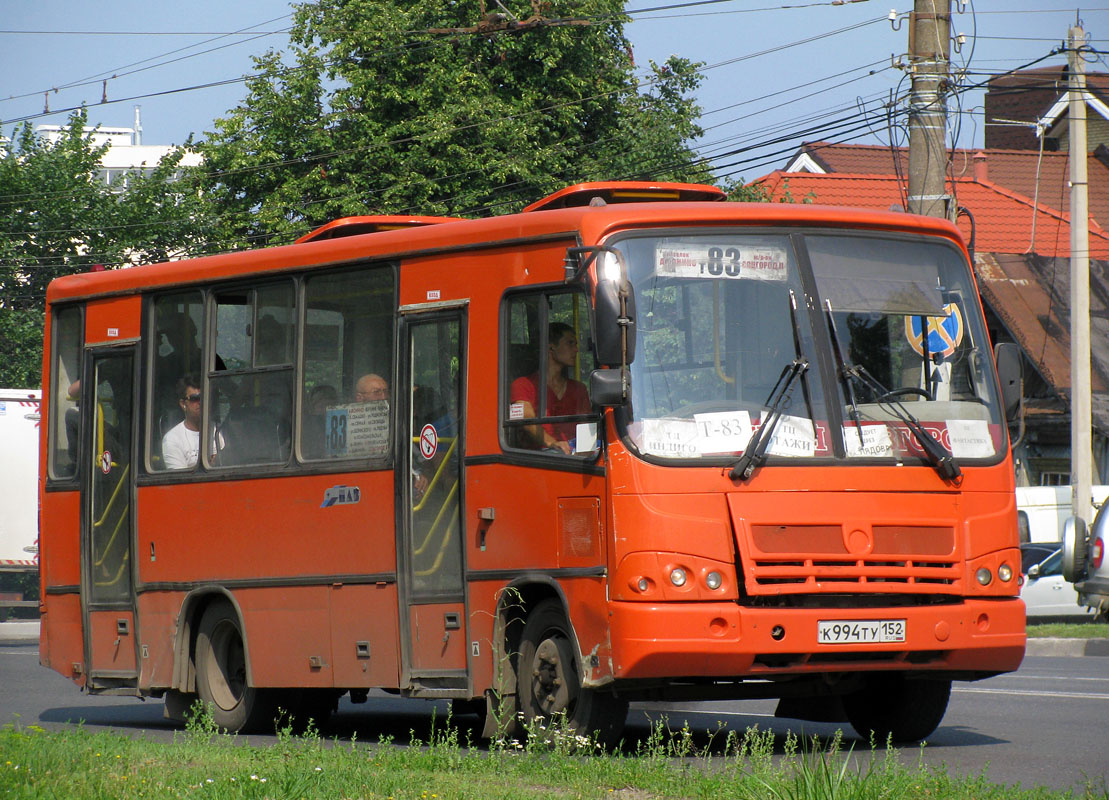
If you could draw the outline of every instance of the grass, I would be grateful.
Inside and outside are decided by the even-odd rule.
[[[398,746],[387,740],[372,744],[323,740],[311,727],[303,735],[281,728],[274,745],[256,748],[217,730],[208,716],[200,712],[170,744],[76,728],[55,732],[16,723],[0,727],[0,797],[81,800],[148,798],[274,799],[321,798],[417,800],[513,798],[610,798],[614,800],[658,800],[662,798],[711,798],[715,800],[880,800],[902,798],[941,800],[1053,800],[1109,798],[1105,784],[1088,785],[1079,795],[989,783],[983,776],[960,777],[916,763],[906,765],[899,750],[872,746],[868,752],[845,751],[838,736],[826,741],[777,737],[753,727],[743,734],[724,732],[698,747],[689,728],[671,732],[661,723],[634,749],[604,755],[593,743],[555,728],[522,743],[513,741],[480,746],[467,742],[450,720],[433,726],[429,739]]]
[[[1027,626],[1027,635],[1031,638],[1109,638],[1109,623],[1093,622],[1065,623],[1038,623],[1030,622]]]

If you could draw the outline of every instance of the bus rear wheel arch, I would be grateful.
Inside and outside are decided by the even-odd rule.
[[[210,711],[214,724],[231,732],[258,728],[270,716],[269,694],[250,685],[247,674],[245,642],[239,617],[229,601],[221,599],[213,602],[205,609],[197,632],[195,657],[197,694]]]
[[[557,727],[563,724],[576,735],[593,737],[604,746],[610,747],[616,744],[624,728],[629,704],[611,692],[583,687],[572,631],[560,602],[549,598],[538,603],[528,615],[521,634],[517,670],[517,698],[525,729],[533,733],[540,727]]]

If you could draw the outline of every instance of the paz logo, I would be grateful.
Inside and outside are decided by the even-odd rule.
[[[352,486],[339,485],[326,489],[323,502],[321,508],[331,507],[336,505],[353,504],[360,502],[360,487]]]

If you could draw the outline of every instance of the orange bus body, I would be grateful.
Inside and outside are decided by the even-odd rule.
[[[266,249],[60,278],[50,285],[44,373],[41,501],[42,662],[88,691],[162,697],[175,715],[198,694],[228,708],[220,724],[247,726],[264,695],[287,708],[308,697],[312,713],[323,717],[339,695],[383,687],[410,696],[487,702],[487,732],[517,730],[514,716],[564,712],[575,726],[614,737],[628,699],[778,696],[811,705],[847,699],[849,720],[859,728],[864,696],[889,703],[888,684],[867,680],[870,674],[901,680],[895,691],[1016,670],[1025,652],[1024,613],[1013,568],[1019,564],[1013,472],[1003,423],[991,417],[992,452],[972,450],[954,481],[920,457],[851,460],[851,411],[826,403],[845,431],[814,458],[771,458],[742,480],[708,450],[670,462],[643,430],[674,438],[692,429],[675,415],[640,416],[631,403],[599,407],[598,444],[581,454],[530,452],[511,443],[522,405],[508,395],[516,319],[535,344],[554,346],[536,320],[570,319],[587,357],[586,325],[602,325],[591,306],[604,252],[579,270],[586,291],[567,300],[569,252],[658,231],[652,253],[672,254],[670,240],[760,234],[760,259],[793,236],[809,236],[816,254],[818,234],[929,242],[959,255],[970,291],[958,300],[966,327],[982,315],[958,232],[945,222],[905,215],[805,206],[708,202],[709,186],[696,202],[626,202],[546,208],[492,219],[417,223]],[[198,465],[182,473],[164,472],[155,417],[166,297],[196,316],[204,397],[276,377],[292,388],[290,442],[276,459],[232,468],[216,455],[235,404],[206,406]],[[389,451],[366,458],[318,458],[307,455],[308,364],[319,350],[352,390],[358,337],[326,349],[358,324],[358,308],[326,289],[314,276],[362,276],[361,269],[389,282]],[[268,366],[262,352],[263,292],[289,281],[288,355]],[[420,376],[438,376],[441,396],[457,386],[450,422],[422,423],[415,418]],[[806,397],[836,392],[834,347],[807,353]],[[784,267],[759,286],[739,279],[703,289],[721,309],[744,291],[779,291]],[[550,681],[537,688],[524,671],[568,658],[569,695],[557,701]],[[438,458],[452,465],[422,479],[446,523],[424,520],[413,475]],[[677,273],[650,296],[697,302],[695,282]],[[247,318],[244,362],[230,362],[224,321]],[[824,338],[819,305],[793,336],[799,351]],[[80,434],[64,433],[67,386],[77,376]],[[711,349],[722,362],[732,324],[700,306],[721,338]],[[698,363],[700,380],[730,389],[728,367]],[[354,405],[331,401],[325,419],[354,420]],[[638,306],[641,340],[660,336],[642,302]],[[631,365],[649,371],[655,357],[642,343]],[[81,437],[68,467],[62,438]],[[452,350],[432,364],[424,344]],[[975,367],[996,387],[992,359]],[[683,329],[675,324],[665,342],[679,348]],[[902,739],[920,734],[912,727],[892,729]],[[948,427],[987,430],[984,420]],[[634,237],[619,256],[633,263]],[[630,366],[595,360],[613,371]],[[220,686],[235,696],[220,704]]]

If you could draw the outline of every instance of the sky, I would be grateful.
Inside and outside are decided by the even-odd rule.
[[[633,20],[624,28],[643,76],[650,61],[662,62],[672,53],[704,64],[696,98],[703,111],[698,152],[711,160],[718,176],[753,179],[785,164],[803,141],[831,140],[873,144],[905,143],[905,131],[888,130],[881,107],[897,96],[904,109],[909,82],[907,73],[896,65],[907,53],[909,0],[713,0],[697,2],[637,0],[624,6]],[[287,50],[291,8],[286,0],[194,0],[186,5],[158,0],[115,0],[108,4],[83,0],[0,0],[0,126],[9,137],[16,122],[59,125],[66,121],[65,109],[87,104],[90,124],[130,128],[140,105],[144,144],[181,144],[191,135],[199,139],[246,96],[242,77],[252,71],[251,57],[268,49]],[[1080,18],[1092,48],[1109,52],[1109,0],[1079,11],[1056,0],[979,0],[962,5],[953,0],[952,36],[965,35],[951,59],[966,85],[983,83],[990,75],[1037,62],[1036,67],[1065,63],[1065,55],[1049,56]],[[964,148],[983,145],[983,90],[970,90],[950,105],[949,131]],[[1108,55],[1100,55],[1086,69],[1109,72]],[[522,0],[503,0],[523,18],[531,5]],[[861,123],[860,107],[870,108],[871,125]]]

